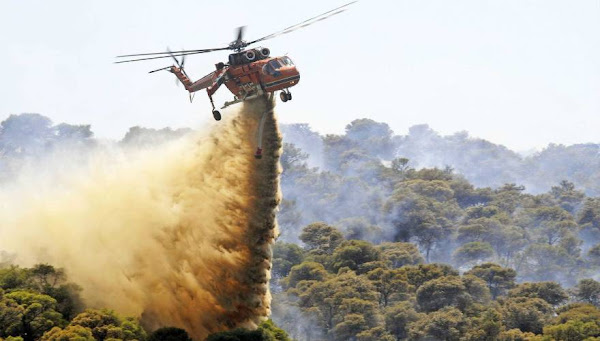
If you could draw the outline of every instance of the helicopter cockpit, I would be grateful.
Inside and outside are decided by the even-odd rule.
[[[278,76],[281,74],[279,71],[282,67],[293,66],[295,66],[294,65],[290,58],[286,56],[282,57],[281,57],[274,59],[273,59],[263,66],[263,73],[273,76]]]

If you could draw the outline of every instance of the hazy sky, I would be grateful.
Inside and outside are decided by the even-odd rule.
[[[600,141],[600,0],[459,0],[362,0],[344,13],[309,27],[263,43],[276,55],[288,53],[298,66],[302,77],[299,85],[291,89],[295,99],[277,106],[281,122],[306,122],[319,132],[340,133],[352,119],[365,117],[388,123],[397,134],[405,134],[410,126],[424,122],[444,134],[465,130],[476,136],[520,150],[543,146],[550,142],[569,144]],[[146,72],[172,63],[167,60],[114,65],[114,56],[119,54],[163,51],[167,47],[193,49],[225,46],[232,40],[236,26],[247,25],[246,36],[248,40],[266,35],[347,2],[343,0],[263,1],[168,1],[0,0],[0,121],[12,113],[35,112],[48,116],[56,122],[90,124],[98,137],[121,138],[130,126],[161,127],[200,127],[213,122],[205,92],[198,92],[194,103],[190,105],[184,87],[176,87],[174,76],[166,72],[150,74]],[[186,70],[195,79],[213,70],[215,62],[227,60],[227,51],[188,57]],[[217,104],[229,99],[232,95],[223,87],[215,97]]]

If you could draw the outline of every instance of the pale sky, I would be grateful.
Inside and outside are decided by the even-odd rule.
[[[538,148],[551,142],[568,144],[600,141],[600,0],[362,0],[343,13],[293,33],[264,42],[274,55],[289,54],[301,71],[300,84],[291,89],[294,101],[278,104],[277,111],[283,123],[305,122],[321,133],[341,133],[351,120],[365,117],[388,123],[397,134],[406,134],[409,126],[425,123],[445,135],[466,129],[472,135],[519,150]],[[34,112],[49,116],[55,123],[90,124],[98,138],[121,138],[129,127],[200,127],[214,124],[206,92],[199,92],[191,105],[183,87],[176,87],[174,76],[167,72],[148,74],[150,70],[171,65],[169,60],[114,65],[114,56],[121,54],[164,51],[166,47],[192,49],[226,46],[232,40],[236,26],[247,25],[246,40],[258,38],[348,2],[335,0],[278,1],[274,0],[168,1],[0,0],[0,121],[12,114]],[[213,70],[215,63],[227,60],[228,51],[187,57],[186,68],[192,78],[198,78]],[[217,104],[233,97],[224,86],[215,97]]]

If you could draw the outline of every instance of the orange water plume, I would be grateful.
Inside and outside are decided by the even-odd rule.
[[[117,158],[101,153],[91,158],[91,163],[86,169],[53,176],[51,181],[25,176],[13,188],[0,191],[0,250],[18,253],[17,263],[27,265],[42,262],[65,268],[71,280],[82,286],[87,306],[112,308],[123,314],[138,315],[150,329],[162,326],[182,326],[199,341],[209,333],[239,326],[253,327],[270,313],[270,297],[268,286],[272,243],[277,233],[275,212],[280,199],[279,186],[281,140],[274,112],[267,113],[263,139],[263,158],[257,161],[253,155],[257,140],[258,123],[263,113],[273,106],[271,99],[260,98],[244,104],[238,113],[228,115],[208,134],[186,138],[152,150],[127,152]]]

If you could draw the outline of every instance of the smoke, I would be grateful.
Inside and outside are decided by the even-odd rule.
[[[185,328],[198,340],[210,333],[239,326],[254,327],[271,312],[268,282],[270,275],[271,245],[277,233],[275,211],[279,202],[279,161],[281,142],[274,113],[270,111],[265,123],[262,160],[254,160],[257,126],[262,114],[274,104],[271,100],[260,98],[244,105],[238,113],[227,115],[209,134],[188,136],[151,150],[123,154],[96,152],[85,168],[52,167],[21,176],[11,187],[0,190],[0,249],[17,254],[17,263],[27,266],[41,262],[65,268],[71,280],[81,285],[87,306],[113,308],[121,313],[141,316],[144,324],[151,329],[166,325]]]

